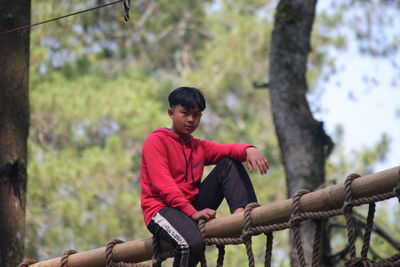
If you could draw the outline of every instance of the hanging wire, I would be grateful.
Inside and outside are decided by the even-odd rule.
[[[123,2],[124,6],[124,17],[125,21],[128,21],[129,17],[130,4],[130,0],[118,0],[116,1],[104,4],[87,9],[79,11],[65,15],[51,19],[44,21],[36,23],[23,26],[9,30],[0,33],[0,36],[13,32],[19,31],[22,30],[36,26],[50,22],[62,19],[68,17],[83,13],[97,9]]]
[[[124,0],[123,5],[124,5],[124,9],[125,15],[124,13],[124,18],[126,22],[129,20],[129,12],[131,3],[130,0]]]

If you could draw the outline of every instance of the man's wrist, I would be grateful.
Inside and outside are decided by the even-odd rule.
[[[257,150],[257,148],[253,146],[250,146],[246,148],[245,150],[247,153],[250,149],[250,151],[253,150]]]

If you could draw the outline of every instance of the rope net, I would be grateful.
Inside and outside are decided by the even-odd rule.
[[[351,189],[351,185],[354,180],[361,176],[353,173],[346,178],[345,184],[345,199],[342,207],[338,209],[333,209],[324,211],[302,212],[300,205],[300,200],[302,196],[310,192],[307,190],[301,189],[297,191],[292,199],[292,214],[287,222],[261,226],[253,225],[250,215],[253,209],[260,206],[258,203],[250,203],[245,207],[244,216],[244,226],[240,237],[236,238],[225,237],[223,238],[210,238],[205,236],[205,221],[199,221],[199,228],[203,235],[206,246],[216,245],[218,249],[217,267],[222,267],[224,262],[225,245],[230,245],[245,244],[249,267],[255,267],[255,261],[252,246],[252,236],[263,234],[266,235],[266,244],[264,266],[271,267],[273,243],[273,232],[292,228],[294,241],[297,252],[300,267],[310,266],[315,267],[320,266],[321,251],[320,248],[322,233],[322,220],[333,216],[344,215],[346,221],[346,225],[348,237],[348,253],[350,256],[345,262],[345,267],[385,267],[400,266],[400,252],[386,259],[378,261],[373,261],[367,257],[370,247],[371,234],[373,229],[376,203],[377,202],[397,197],[400,203],[400,182],[389,192],[373,195],[369,197],[354,198]],[[123,241],[116,239],[109,241],[106,246],[106,267],[160,267],[162,262],[166,259],[175,256],[174,250],[162,251],[160,241],[153,236],[153,255],[151,264],[143,264],[137,263],[116,261],[113,256],[113,248],[116,244],[123,243]],[[360,256],[357,256],[355,243],[356,239],[356,232],[353,214],[353,207],[364,205],[369,204],[367,220],[365,226]],[[311,262],[306,262],[303,249],[300,230],[300,224],[307,220],[313,220],[315,225],[315,229],[312,258]],[[73,250],[66,250],[62,256],[60,266],[63,267],[68,267],[68,257],[77,252]],[[27,267],[37,261],[29,259],[21,263],[18,267]],[[207,267],[207,262],[204,256],[201,262],[201,267]]]

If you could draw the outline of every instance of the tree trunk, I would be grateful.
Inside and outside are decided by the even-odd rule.
[[[269,82],[272,110],[275,128],[278,138],[287,181],[288,197],[292,197],[297,190],[302,188],[312,190],[324,183],[325,178],[324,167],[325,159],[334,144],[323,130],[323,123],[314,119],[309,107],[306,97],[308,88],[306,79],[307,61],[308,54],[311,50],[310,40],[316,5],[316,0],[280,0],[276,12],[271,44]],[[307,264],[311,264],[314,227],[313,222],[304,222],[302,228],[301,233],[304,252]],[[321,254],[326,255],[330,253],[329,240],[325,230]],[[299,266],[297,254],[292,238],[291,266]],[[322,257],[321,266],[328,266],[327,257]]]
[[[0,36],[0,60],[2,68],[0,72],[0,267],[15,267],[22,261],[24,249],[27,174],[26,170],[27,162],[27,143],[29,124],[29,108],[28,89],[29,67],[29,29]],[[0,0],[0,32],[25,25],[30,23],[30,0]]]

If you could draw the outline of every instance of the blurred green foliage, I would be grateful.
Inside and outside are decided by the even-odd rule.
[[[178,1],[173,4],[169,1],[134,0],[130,23],[125,23],[122,18],[122,6],[109,7],[42,26],[31,32],[31,69],[30,76],[31,125],[29,144],[29,171],[26,256],[42,260],[61,255],[66,248],[82,251],[102,246],[113,237],[128,240],[150,237],[143,221],[139,201],[140,189],[138,183],[142,142],[151,131],[157,128],[171,126],[167,114],[167,94],[178,85],[196,86],[202,89],[207,99],[207,108],[196,136],[224,143],[241,142],[254,144],[266,155],[272,165],[268,176],[251,175],[261,204],[272,203],[286,199],[286,188],[283,169],[280,163],[280,154],[271,117],[268,90],[254,89],[253,82],[263,82],[268,72],[268,57],[273,15],[276,1]],[[337,182],[351,171],[372,171],[375,163],[384,157],[390,140],[385,135],[379,144],[356,152],[352,155],[345,155],[341,146],[341,129],[335,138],[338,147],[327,165],[327,176],[332,178],[329,182]],[[327,35],[325,29],[333,29],[341,22],[339,13],[324,14],[316,22],[308,76],[312,90],[322,72],[322,67],[334,62],[324,52],[329,46],[342,47],[345,41],[341,35],[333,36]],[[32,2],[32,21],[38,21],[96,5],[101,1],[61,1],[46,0]],[[274,249],[274,266],[288,266],[288,235],[286,230],[275,234]],[[247,260],[244,246],[229,246],[225,262],[227,266],[244,266]],[[255,255],[258,262],[262,263],[265,243],[264,236],[254,238]],[[207,248],[209,262],[215,262],[217,256],[215,248]],[[333,240],[336,249],[346,242],[343,233]],[[388,227],[396,228],[386,213],[382,213],[381,218]],[[217,216],[227,215],[228,211],[224,203]],[[387,246],[377,241],[379,248]]]

